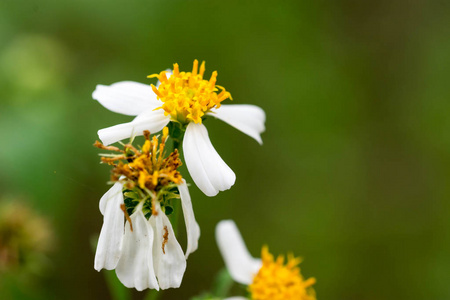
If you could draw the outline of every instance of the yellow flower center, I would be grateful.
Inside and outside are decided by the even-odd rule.
[[[158,99],[162,101],[163,105],[157,109],[164,109],[166,116],[171,115],[172,119],[184,124],[192,121],[196,123],[202,123],[202,116],[211,109],[220,107],[221,102],[229,98],[232,100],[231,94],[224,89],[223,87],[216,85],[217,75],[217,71],[213,72],[211,78],[208,80],[203,79],[205,68],[205,62],[203,61],[198,71],[198,61],[194,60],[192,72],[180,72],[178,64],[174,63],[173,75],[167,78],[165,70],[158,74],[149,75],[148,78],[159,78],[160,84],[158,87],[151,85]]]
[[[267,247],[263,247],[262,252],[262,259],[263,265],[257,274],[254,278],[252,284],[248,286],[252,300],[316,300],[315,292],[311,286],[316,282],[315,278],[304,279],[300,272],[300,268],[298,266],[301,261],[299,258],[295,258],[291,255],[289,255],[286,265],[284,265],[284,256],[279,256],[275,261],[272,254],[270,254]]]
[[[122,153],[118,155],[109,155],[106,157],[102,157],[102,162],[110,164],[114,166],[112,173],[112,181],[125,181],[127,189],[133,189],[136,185],[143,190],[156,191],[163,187],[173,183],[178,184],[182,181],[182,176],[177,170],[181,163],[177,149],[165,158],[165,143],[168,136],[168,128],[164,127],[160,143],[155,135],[151,140],[149,131],[144,131],[145,142],[140,151],[132,145],[127,143],[122,150],[113,146],[105,146],[98,142],[94,145],[99,148]],[[121,180],[122,176],[126,178]]]

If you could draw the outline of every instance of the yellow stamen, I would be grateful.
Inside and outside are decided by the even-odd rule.
[[[180,75],[179,74],[179,66],[176,62],[174,65],[173,75],[176,76]]]
[[[154,171],[152,181],[153,185],[156,186],[158,182],[158,181],[159,172],[158,171]]]
[[[205,71],[205,61],[203,61],[200,67],[200,71],[199,74],[201,77],[202,79]]]
[[[217,76],[217,71],[213,72],[209,80],[203,79],[205,68],[204,60],[199,67],[196,59],[193,64],[192,72],[180,72],[178,64],[175,63],[172,76],[168,79],[164,71],[159,74],[155,74],[148,76],[151,78],[159,77],[160,83],[158,87],[151,85],[152,89],[158,97],[163,103],[160,108],[164,109],[166,116],[170,115],[175,120],[181,123],[185,124],[192,121],[196,123],[201,123],[204,115],[210,110],[215,107],[220,107],[222,100],[231,99],[231,94],[222,87],[216,86]],[[219,90],[220,87],[221,92],[217,93]]]
[[[145,154],[149,154],[151,147],[151,142],[148,140],[146,140],[142,148],[142,150]]]
[[[198,61],[199,60],[195,59],[193,64],[192,75],[192,76],[196,76],[198,71]]]
[[[262,259],[263,265],[249,286],[252,300],[316,300],[315,293],[311,286],[315,283],[315,278],[310,278],[305,281],[298,266],[301,260],[290,255],[288,257],[287,265],[284,265],[284,257],[280,256],[275,260],[272,254],[270,254],[266,245],[262,250]]]
[[[163,130],[163,138],[166,139],[167,139],[169,132],[169,131],[168,127],[164,127]]]

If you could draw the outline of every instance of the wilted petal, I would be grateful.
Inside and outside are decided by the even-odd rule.
[[[170,121],[170,117],[164,115],[164,110],[160,109],[155,111],[151,110],[145,111],[139,115],[131,122],[117,125],[99,130],[98,133],[99,137],[104,145],[108,145],[124,139],[142,135],[144,130],[149,130],[152,134],[158,132],[164,128]]]
[[[124,202],[122,191],[122,184],[117,183],[100,199],[100,210],[104,215],[104,219],[98,242],[95,256],[94,267],[98,272],[103,268],[110,270],[115,268],[120,257],[121,253],[121,248],[124,232],[124,214],[120,207]]]
[[[235,223],[231,220],[225,220],[218,223],[216,227],[216,240],[220,251],[225,262],[225,264],[232,278],[237,282],[247,285],[251,284],[254,277],[262,266],[261,260],[253,258],[250,254]]]
[[[112,199],[120,194],[122,194],[123,185],[119,182],[116,182],[101,198],[99,202],[99,210],[103,216],[106,208],[106,205],[110,199]]]
[[[253,105],[221,105],[220,107],[211,111],[208,115],[215,117],[225,122],[246,134],[253,138],[261,144],[262,144],[262,140],[260,134],[265,131],[265,124],[266,116],[264,110],[257,106]]]
[[[178,187],[180,195],[184,217],[186,226],[187,234],[187,247],[185,257],[188,258],[189,254],[197,250],[198,246],[198,242],[200,235],[200,227],[196,221],[192,205],[191,199],[187,185],[185,180],[183,179],[181,184]]]
[[[155,236],[153,247],[154,269],[161,289],[178,288],[181,284],[186,267],[186,261],[181,247],[176,239],[172,226],[168,218],[161,209],[159,202],[156,202],[155,208],[158,215],[151,215],[150,222],[154,230]]]
[[[130,216],[133,228],[132,232],[128,220],[125,225],[125,232],[122,255],[116,268],[116,273],[120,281],[128,288],[135,288],[139,291],[149,288],[160,290],[155,276],[153,263],[152,250],[153,238],[154,240],[153,231],[149,223],[146,219],[140,207],[138,207],[135,213]]]
[[[106,108],[114,112],[127,115],[137,115],[146,110],[152,110],[158,107],[162,106],[162,102],[158,101],[150,85],[129,81],[123,81],[109,85],[111,86],[98,85],[91,96]]]
[[[228,189],[235,183],[236,177],[234,173],[222,159],[211,144],[206,127],[202,124],[196,124],[191,122],[187,127],[183,143],[183,148],[186,164],[192,178],[198,187],[208,196],[215,196],[219,191],[223,191]]]

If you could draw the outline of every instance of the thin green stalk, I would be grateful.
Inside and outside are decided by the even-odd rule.
[[[179,200],[178,201],[174,201],[173,206],[173,212],[170,216],[170,220],[172,224],[173,229],[176,236],[178,233],[178,227],[180,216],[181,204]],[[177,139],[173,139],[173,152],[176,148],[180,154],[181,152],[181,142]]]
[[[144,299],[145,300],[158,300],[160,296],[162,293],[162,291],[153,290],[149,290],[146,295]]]
[[[131,297],[130,290],[123,285],[119,280],[116,275],[114,271],[106,271],[106,270],[102,272],[104,272],[109,292],[114,300],[127,300],[131,299]]]
[[[130,300],[131,298],[130,290],[123,285],[119,280],[116,275],[114,271],[110,271],[104,270],[101,272],[104,274],[108,289],[111,295],[112,299],[117,300]],[[98,237],[94,238],[93,236],[91,239],[91,247],[95,254],[96,246],[97,248]]]

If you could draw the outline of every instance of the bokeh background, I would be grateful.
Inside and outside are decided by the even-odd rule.
[[[232,217],[239,226],[252,254],[258,256],[262,245],[267,243],[274,254],[292,252],[305,258],[301,266],[305,276],[315,276],[318,299],[374,300],[379,299],[450,299],[450,117],[450,2],[437,0],[387,1],[212,1],[208,0],[172,1],[103,1],[0,0],[0,199],[2,207],[14,203],[23,203],[48,222],[54,238],[47,240],[51,249],[42,260],[46,266],[23,270],[16,266],[0,274],[1,299],[110,299],[103,271],[99,273],[93,269],[94,255],[91,244],[101,229],[102,217],[98,210],[98,200],[108,188],[109,168],[99,164],[98,150],[92,146],[98,129],[133,119],[106,110],[90,97],[95,86],[125,80],[153,83],[146,76],[170,67],[175,61],[185,70],[191,69],[193,59],[206,60],[207,74],[219,70],[219,83],[231,91],[235,102],[260,105],[268,113],[263,147],[250,138],[218,120],[209,120],[207,125],[214,146],[238,176],[235,187],[212,198],[205,197],[194,185],[190,188],[196,215],[202,231],[199,250],[190,256],[182,288],[165,292],[162,299],[186,299],[210,288],[214,274],[224,266],[214,240],[214,227],[219,220]],[[141,299],[144,294],[135,292],[134,299]],[[183,246],[185,238],[182,230],[180,237]]]

